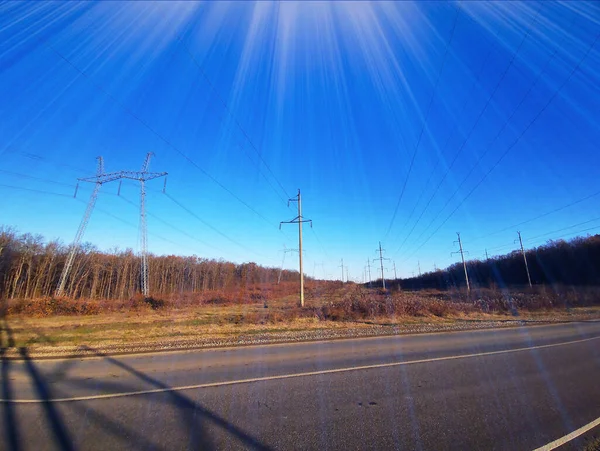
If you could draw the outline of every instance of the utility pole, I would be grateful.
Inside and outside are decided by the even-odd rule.
[[[58,286],[56,290],[56,296],[60,296],[64,295],[69,273],[72,267],[74,260],[76,254],[95,205],[100,188],[105,183],[124,179],[128,179],[140,181],[141,185],[140,220],[141,244],[141,290],[144,296],[148,296],[147,236],[147,229],[145,207],[145,182],[152,179],[167,176],[167,172],[155,173],[151,173],[147,171],[150,159],[153,154],[148,153],[142,166],[142,171],[123,171],[104,173],[104,163],[102,157],[97,157],[98,161],[96,175],[91,177],[83,178],[79,178],[76,187],[74,197],[76,197],[79,185],[79,182],[87,182],[95,184],[92,194],[72,245],[64,267],[62,271]],[[163,188],[164,193],[166,186],[166,178]],[[120,194],[120,185],[118,194]]]
[[[346,265],[346,282],[347,282],[349,281],[348,268]]]
[[[384,290],[386,289],[385,282],[384,269],[383,264],[383,260],[390,260],[382,257],[383,250],[381,246],[381,242],[379,242],[379,248],[374,251],[379,253],[379,258],[381,271],[382,281],[382,286]],[[378,259],[374,259],[374,261],[376,260]]]
[[[337,267],[341,267],[342,276],[341,280],[343,284],[344,282],[344,266],[343,259],[341,259],[341,265]]]
[[[370,260],[367,261],[368,275],[368,279],[369,287],[371,287],[371,279],[372,281],[371,275]]]
[[[397,275],[395,261],[393,262],[394,276],[395,280],[398,280]]]
[[[302,206],[301,193],[299,188],[298,193],[296,197],[288,199],[288,207],[290,202],[297,202],[298,208],[298,216],[290,221],[284,221],[280,222],[279,228],[281,229],[281,225],[285,223],[298,223],[299,233],[299,261],[300,283],[300,306],[304,308],[304,288],[303,265],[302,238],[302,222],[310,222],[312,228],[312,220],[305,220],[302,215]]]
[[[469,282],[467,269],[466,264],[464,257],[464,253],[468,253],[468,251],[463,251],[462,244],[460,237],[460,233],[458,231],[457,234],[458,240],[454,242],[454,244],[458,243],[459,245],[459,249],[461,249],[457,252],[452,252],[451,255],[458,253],[462,254],[461,255],[464,271],[466,283],[467,291],[469,294],[470,290],[470,286]]]
[[[487,249],[485,249],[486,262],[490,260],[489,259]]]
[[[418,261],[418,272],[420,278],[421,276],[421,274],[420,261]]]
[[[532,284],[529,271],[528,266],[527,260],[522,241],[522,239],[520,231],[519,231],[517,232],[521,250],[524,260],[529,286],[531,289],[532,285]]]

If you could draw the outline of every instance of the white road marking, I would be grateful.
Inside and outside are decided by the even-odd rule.
[[[32,399],[0,399],[0,403],[23,404],[58,403],[110,399],[143,395],[209,388],[268,381],[347,372],[371,369],[385,368],[416,364],[489,356],[556,347],[586,342],[600,338],[600,336],[558,343],[503,350],[451,356],[423,359],[401,362],[386,363],[307,372],[252,378],[237,380],[208,383],[184,386],[160,388],[127,392],[63,398],[55,398],[46,400]]]
[[[572,432],[571,433],[543,446],[536,449],[533,451],[550,451],[555,449],[565,444],[583,434],[596,427],[600,425],[600,417]]]

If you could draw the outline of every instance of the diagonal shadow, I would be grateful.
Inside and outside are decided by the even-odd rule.
[[[57,410],[55,405],[51,402],[52,396],[50,389],[48,385],[36,367],[29,355],[26,347],[20,347],[19,352],[25,364],[25,367],[31,378],[35,389],[37,393],[37,397],[41,402],[50,425],[56,441],[60,448],[67,451],[76,449],[70,436],[59,411]]]
[[[94,424],[99,425],[113,435],[127,441],[130,449],[156,450],[160,451],[159,447],[134,431],[81,403],[72,403],[70,407],[80,412],[82,416],[88,416]],[[11,360],[4,357],[7,347],[14,347],[15,343],[12,332],[5,319],[0,326],[0,354],[2,362],[2,399],[14,399],[10,385],[9,372]],[[17,424],[14,413],[14,404],[5,403],[5,420],[8,437],[8,449],[17,451],[21,449]],[[57,367],[49,377],[50,381],[58,379],[77,363],[75,359],[66,359]],[[28,370],[33,379],[32,368],[39,381],[42,377],[29,357]],[[46,397],[39,396],[47,405],[50,398],[49,390],[45,389]],[[68,438],[65,427],[60,427],[59,431],[62,437]],[[60,449],[74,449],[73,445],[66,446],[59,440]],[[7,338],[6,343],[3,339],[2,331],[6,332]],[[61,419],[56,415],[52,414],[52,418]],[[22,357],[23,352],[27,353],[20,348]],[[51,420],[51,426],[56,425]],[[40,384],[47,387],[47,383]]]
[[[269,450],[269,447],[223,418],[183,395],[176,392],[166,392],[168,399],[164,401],[175,407],[179,411],[188,432],[188,449],[216,449],[202,424],[206,420],[219,427],[239,440],[245,448],[260,450]],[[20,347],[19,352],[47,418],[55,438],[55,442],[59,449],[74,450],[75,446],[63,419],[52,400],[57,394],[50,390],[51,383],[37,367],[25,347]],[[89,416],[93,424],[99,425],[110,434],[127,441],[131,448],[146,449],[159,449],[159,447],[135,431],[84,404],[75,402],[71,406],[83,415]],[[122,362],[91,348],[83,346],[97,356],[122,369],[139,379],[157,388],[170,389],[168,385]],[[9,449],[17,450],[21,449],[16,418],[13,404],[5,404],[5,421],[7,428]],[[1,341],[0,346],[2,353],[2,387],[4,399],[14,399],[8,375],[10,360],[5,357],[5,342]],[[76,362],[63,365],[52,373],[54,379],[60,379]],[[11,330],[5,319],[0,332],[5,331],[8,338],[7,343],[12,347],[16,346]],[[48,340],[42,332],[35,330],[42,340]],[[83,380],[80,384],[76,382],[72,385],[85,385]]]
[[[200,420],[204,419],[209,421],[228,432],[242,442],[245,447],[258,450],[270,450],[271,448],[261,442],[223,418],[178,392],[170,391],[164,393],[169,395],[171,403],[179,409],[182,414],[191,412],[191,416],[188,414],[183,417],[186,422],[190,432],[189,443],[188,449],[215,449],[214,445],[207,441],[208,437],[201,434],[202,428],[200,424]],[[110,363],[128,372],[143,381],[157,388],[170,390],[170,386],[120,361],[102,353],[92,348],[86,347],[86,349],[103,358]]]
[[[1,367],[0,371],[2,383],[2,395],[3,399],[13,399],[13,392],[10,379],[10,359],[6,358],[5,354],[7,349],[14,346],[14,339],[9,327],[4,318],[0,327],[0,362]],[[21,450],[19,432],[15,415],[14,405],[10,403],[4,403],[4,419],[5,433],[7,436],[8,449],[16,451]],[[6,333],[6,342],[3,334]]]
[[[134,449],[160,451],[162,448],[147,439],[142,435],[105,415],[93,409],[86,404],[78,402],[70,403],[70,407],[75,410],[79,411],[81,415],[90,418],[90,422],[101,427],[116,437],[121,439],[127,443],[128,449]]]

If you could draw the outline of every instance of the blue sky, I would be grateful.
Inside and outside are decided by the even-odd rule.
[[[600,230],[600,123],[600,8],[593,2],[495,2],[370,2],[203,2],[104,2],[16,2],[0,4],[0,208],[3,224],[67,243],[73,239],[93,186],[81,183],[76,200],[72,197],[77,178],[94,175],[97,156],[103,155],[107,171],[138,170],[147,152],[155,152],[150,170],[169,172],[166,196],[161,193],[162,181],[148,182],[149,248],[153,253],[190,255],[280,266],[283,248],[297,248],[297,227],[278,223],[296,217],[295,206],[286,207],[287,198],[302,189],[304,216],[315,224],[304,229],[306,274],[339,279],[341,257],[348,266],[351,279],[362,280],[364,267],[381,241],[391,268],[394,261],[399,275],[410,276],[419,263],[423,271],[452,264],[457,231],[473,259],[510,251],[519,228],[527,247]],[[139,248],[139,185],[125,182],[118,197],[116,183],[104,185],[84,238],[102,249]],[[297,268],[297,258],[287,253],[285,267]]]

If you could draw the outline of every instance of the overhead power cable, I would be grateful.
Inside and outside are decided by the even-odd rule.
[[[261,153],[241,124],[237,118],[232,112],[227,103],[218,91],[201,64],[198,61],[187,44],[178,33],[176,37],[182,47],[193,63],[198,69],[213,93],[215,94],[226,111],[251,147],[267,170],[271,175],[287,198],[291,197],[287,192],[278,178],[277,178],[268,164],[263,158]]]
[[[431,203],[439,191],[441,186],[452,169],[480,121],[490,105],[492,100],[516,59],[516,58],[531,32],[540,12],[539,7],[528,29],[523,35],[519,44],[497,82],[492,90],[485,103],[465,137],[447,169],[438,183],[435,189],[411,230],[395,253],[396,254],[400,251],[402,247],[406,242],[418,224]],[[432,225],[430,223],[426,229]]]
[[[72,198],[73,196],[68,194],[58,193],[48,191],[17,186],[4,184],[0,184],[0,187],[19,190],[44,194],[57,196],[61,197]]]
[[[165,193],[165,196],[178,206],[185,211],[190,215],[215,232],[230,242],[241,248],[250,252],[256,255],[264,257],[263,255],[245,246],[227,235],[203,219],[176,199],[172,197],[169,193]]]
[[[526,92],[510,114],[506,119],[503,124],[488,144],[484,151],[479,155],[475,163],[464,177],[458,186],[445,202],[445,203],[439,211],[430,222],[428,226],[424,229],[420,236],[422,236],[429,228],[460,191],[460,190],[478,166],[481,161],[488,153],[491,150],[492,146],[500,136],[524,102],[538,82],[540,78],[557,54],[560,45],[557,45],[552,53],[536,76]]]
[[[495,235],[506,231],[511,230],[534,221],[548,216],[583,202],[599,195],[600,195],[600,191],[596,192],[581,198],[547,212],[538,215],[534,217],[510,226],[504,228],[491,233],[479,236],[472,239],[469,241],[475,241]]]
[[[577,227],[583,225],[588,224],[592,222],[599,221],[600,217],[597,217],[592,219],[582,222],[569,226],[549,232],[528,238],[524,241],[532,241],[536,239],[550,235],[553,235],[557,233]],[[591,228],[594,229],[600,227],[600,226],[598,226]],[[592,229],[587,229],[583,231],[590,230]]]
[[[6,174],[21,178],[23,178],[40,181],[51,184],[70,187],[71,188],[75,188],[75,185],[63,182],[52,180],[42,178],[38,177],[11,171],[0,169],[0,172]]]
[[[547,108],[570,80],[590,53],[600,37],[600,33],[598,33],[593,41],[574,67],[560,85],[555,89],[553,93],[539,111],[523,129],[517,137],[507,148],[500,157],[489,169],[479,181],[467,194],[436,229],[432,233],[410,256],[414,255],[419,250],[433,237],[471,196],[495,168],[499,165],[509,152],[513,149],[523,136],[539,118],[545,112]]]
[[[424,131],[426,127],[429,116],[440,78],[444,68],[455,31],[460,11],[460,6],[456,7],[456,12],[449,39],[446,44],[442,61],[433,88],[417,140],[415,147],[403,185],[390,222],[384,237],[384,241],[390,232],[396,217],[408,183],[420,145]]]
[[[163,136],[147,122],[140,117],[121,101],[108,91],[104,87],[89,76],[86,72],[81,69],[49,43],[45,41],[45,45],[49,48],[60,58],[70,66],[118,106],[142,125],[167,146],[175,151],[210,180],[265,222],[271,226],[275,227],[275,222],[269,220],[216,179],[186,154],[173,144],[173,143]]]
[[[215,250],[222,250],[207,242],[200,239],[188,233],[174,225],[166,221],[157,215],[147,211],[147,215],[151,217],[170,228],[191,239],[198,242],[203,245],[211,248]],[[117,196],[122,199],[122,200],[136,208],[139,208],[139,205],[123,196],[122,195]]]
[[[489,59],[494,51],[491,48],[487,53],[465,97],[462,107],[456,116],[461,117],[464,113],[473,96],[474,91],[480,84],[480,79],[488,64]],[[412,209],[405,221],[402,230],[406,229],[422,199],[425,194],[426,190],[424,189],[420,191],[419,196]],[[434,174],[442,160],[441,156],[436,159],[434,166],[429,175],[424,185],[425,187],[429,186]],[[455,126],[448,134],[445,144],[441,148],[443,153],[448,146],[457,129]],[[398,249],[402,248],[408,238],[418,223],[428,206],[428,204],[423,211],[415,224],[408,234],[406,235],[404,240],[400,245]]]

